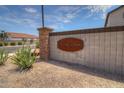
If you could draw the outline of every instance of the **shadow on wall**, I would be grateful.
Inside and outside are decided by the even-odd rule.
[[[80,71],[78,72],[89,74],[95,76],[101,77],[107,79],[113,80],[118,82],[122,82],[120,83],[124,82],[124,76],[111,74],[112,73],[108,73],[104,71],[101,71],[97,69],[87,67],[82,65],[70,63],[62,61],[52,60],[49,61],[50,64],[54,64],[54,65],[63,67],[69,69],[76,71]]]

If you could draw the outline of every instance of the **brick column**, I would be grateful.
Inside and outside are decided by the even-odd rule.
[[[49,33],[52,32],[52,29],[45,27],[43,28],[38,28],[39,34],[40,50],[40,58],[46,60],[50,59],[49,58]]]

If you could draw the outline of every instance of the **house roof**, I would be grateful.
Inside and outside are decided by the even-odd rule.
[[[38,39],[38,37],[37,36],[28,34],[20,33],[11,32],[7,32],[7,35],[12,38],[20,38],[33,39]]]
[[[121,6],[113,10],[108,13],[105,21],[105,26],[104,24],[105,28],[107,25],[108,19],[111,13],[115,12],[115,11],[119,10],[119,9],[124,7],[124,5]]]

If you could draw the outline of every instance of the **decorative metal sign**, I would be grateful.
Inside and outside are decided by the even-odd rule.
[[[83,49],[84,45],[84,44],[83,40],[76,38],[66,38],[59,40],[57,43],[57,47],[62,50],[64,51],[73,52],[78,51],[82,49]]]

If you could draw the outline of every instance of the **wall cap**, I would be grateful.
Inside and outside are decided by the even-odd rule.
[[[53,31],[53,29],[46,27],[43,28],[43,27],[39,28],[36,30],[41,31],[42,30]]]
[[[75,30],[68,31],[58,32],[52,32],[48,35],[52,36],[61,35],[65,35],[78,34],[82,34],[95,33],[100,33],[109,32],[113,32],[124,31],[124,26],[113,26],[115,27],[110,27],[96,28],[85,29]]]

